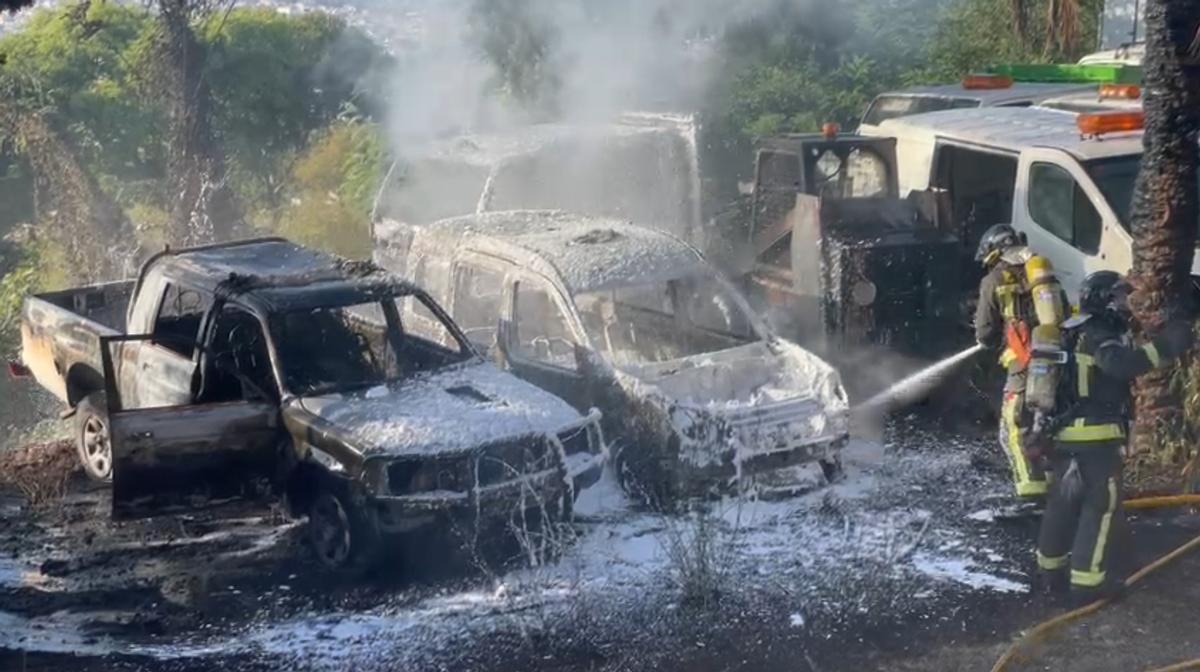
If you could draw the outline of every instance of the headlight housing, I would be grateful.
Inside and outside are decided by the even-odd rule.
[[[387,468],[387,479],[388,491],[395,495],[403,495],[437,491],[461,492],[467,490],[467,460],[460,458],[428,460],[397,460],[390,462]]]

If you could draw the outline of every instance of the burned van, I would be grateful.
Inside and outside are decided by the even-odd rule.
[[[832,470],[848,433],[847,399],[837,371],[809,352],[777,337],[749,308],[742,295],[706,262],[694,247],[668,234],[614,220],[550,211],[508,211],[453,218],[418,227],[386,220],[376,223],[377,261],[422,286],[444,304],[478,350],[488,352],[509,370],[568,401],[578,409],[599,407],[617,471],[625,487],[661,500],[749,483],[769,488],[789,488],[785,473],[793,466],[820,461]],[[425,317],[416,305],[405,320],[416,328]]]

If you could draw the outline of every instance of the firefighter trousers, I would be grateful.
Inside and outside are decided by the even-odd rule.
[[[1050,572],[1069,569],[1072,589],[1093,590],[1105,587],[1111,562],[1113,531],[1123,526],[1121,442],[1057,443],[1052,463],[1054,477],[1039,531],[1037,557],[1039,569]]]
[[[1045,471],[1040,462],[1029,460],[1025,453],[1024,441],[1030,424],[1029,413],[1025,407],[1026,371],[1009,371],[1004,390],[999,429],[1001,446],[1009,462],[1014,482],[1016,494],[1020,497],[1035,497],[1044,496],[1047,492],[1047,481]]]

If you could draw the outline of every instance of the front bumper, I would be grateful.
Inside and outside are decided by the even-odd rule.
[[[680,476],[686,481],[701,484],[723,483],[739,478],[756,475],[823,460],[835,460],[848,442],[848,432],[820,436],[768,450],[726,450],[723,459],[702,465],[683,463]]]
[[[608,455],[599,426],[599,411],[594,411],[561,433],[590,429],[589,452],[564,453],[561,463],[551,468],[523,475],[501,483],[478,486],[465,491],[440,490],[402,495],[368,495],[367,500],[382,532],[390,534],[400,534],[437,526],[448,521],[460,525],[483,525],[508,518],[514,511],[554,505],[569,493],[573,500],[584,489],[596,483],[600,478]]]
[[[567,486],[561,470],[556,468],[525,475],[519,479],[477,488],[466,492],[438,491],[400,496],[375,496],[368,499],[382,532],[393,534],[412,532],[450,520],[466,524],[483,523],[490,519],[503,519],[518,507],[525,509],[553,503],[564,494]]]

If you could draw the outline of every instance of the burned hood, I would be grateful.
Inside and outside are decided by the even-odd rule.
[[[579,414],[562,400],[487,363],[476,361],[405,381],[348,393],[304,397],[298,403],[307,411],[329,423],[366,455],[416,455],[465,452],[492,442],[530,434],[556,433],[580,418]]]
[[[726,406],[731,409],[801,398],[810,399],[829,411],[845,410],[847,404],[837,372],[821,359],[796,345],[781,341],[771,343],[760,342],[712,353],[656,364],[624,367],[623,371],[640,382],[652,386],[676,404],[701,407],[715,412]]]

